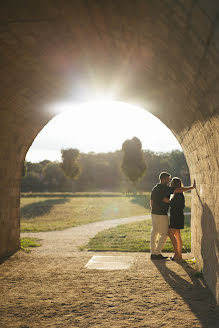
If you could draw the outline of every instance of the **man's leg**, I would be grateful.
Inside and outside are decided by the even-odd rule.
[[[164,247],[166,240],[168,236],[168,215],[159,215],[158,217],[159,223],[158,223],[160,238],[158,242],[158,244],[156,250],[156,254],[160,254],[162,250]]]
[[[159,232],[159,218],[156,218],[160,216],[153,214],[151,214],[152,222],[151,236],[150,245],[150,250],[151,254],[155,255],[159,255],[159,251],[157,254],[157,240]]]

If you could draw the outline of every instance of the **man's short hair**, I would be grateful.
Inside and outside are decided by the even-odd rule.
[[[172,175],[166,172],[161,172],[159,176],[160,181],[167,177],[170,177]]]

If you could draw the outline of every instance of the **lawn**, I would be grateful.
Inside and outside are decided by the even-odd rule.
[[[64,197],[63,195],[59,197],[21,197],[21,232],[33,232],[46,231],[61,230],[67,228],[98,221],[127,217],[149,214],[149,204],[150,196],[148,192],[146,195],[132,196],[101,196],[97,197],[97,195],[91,196]]]
[[[92,251],[111,251],[144,252],[150,252],[150,240],[151,224],[151,220],[144,220],[146,221],[137,222],[126,224],[121,225],[117,227],[105,230],[99,233],[93,238],[90,240],[88,244],[80,248],[81,250],[86,249]],[[190,215],[185,217],[185,227],[182,231],[183,248],[183,252],[190,252],[191,248],[191,240],[190,219]],[[166,252],[173,252],[173,248],[170,240],[168,237],[164,250]]]
[[[49,195],[37,193],[37,197],[33,194],[29,194],[21,197],[21,232],[34,232],[45,231],[62,230],[67,228],[98,221],[135,216],[149,214],[150,210],[150,193],[146,193],[143,195],[135,195],[123,196],[117,193],[113,194],[109,193],[102,194],[94,193],[77,194],[76,197],[64,194],[65,193],[55,194],[50,193]],[[190,196],[188,193],[186,196],[187,211],[190,211]]]

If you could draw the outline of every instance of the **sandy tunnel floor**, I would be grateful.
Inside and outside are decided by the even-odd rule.
[[[47,244],[55,238],[47,238],[45,232],[43,246],[34,250],[29,254],[20,251],[0,265],[0,327],[102,327],[107,328],[134,327],[219,327],[219,310],[203,281],[195,276],[193,270],[185,263],[178,263],[170,261],[150,261],[149,254],[143,253],[95,252],[77,251],[76,247],[57,252],[55,247],[53,252]],[[84,268],[85,264],[90,260],[93,255],[129,256],[134,257],[134,262],[130,268],[126,270],[107,271],[103,270],[89,270]],[[78,229],[74,236],[73,230],[78,228],[71,228],[72,238],[76,244],[76,235],[79,236]],[[58,233],[63,236],[64,231]],[[65,233],[70,233],[68,228]],[[48,247],[48,251],[44,250]]]

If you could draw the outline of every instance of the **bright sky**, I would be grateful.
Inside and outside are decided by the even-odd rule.
[[[158,119],[144,109],[121,102],[92,102],[84,104],[68,106],[60,105],[58,110],[60,114],[56,115],[41,131],[36,138],[28,152],[26,158],[27,161],[38,162],[48,158],[50,161],[61,160],[60,150],[63,148],[77,148],[82,152],[87,153],[92,151],[97,153],[102,152],[108,152],[121,149],[123,142],[136,136],[141,140],[143,149],[147,149],[158,152],[162,152],[170,151],[174,149],[181,149],[180,145],[170,130]]]

